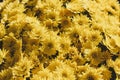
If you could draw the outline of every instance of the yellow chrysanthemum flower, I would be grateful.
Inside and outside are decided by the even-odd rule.
[[[56,67],[59,67],[65,64],[61,61],[59,60],[55,60],[51,62],[47,68],[51,71],[53,72],[54,71],[58,68]]]
[[[63,19],[62,17],[60,21],[59,24],[60,22],[60,27],[62,30],[66,30],[72,26],[71,19],[69,18],[63,17]]]
[[[83,73],[86,73],[89,68],[90,70],[90,67],[87,63],[86,65],[82,66],[84,65],[80,66],[77,66],[76,72],[77,78],[80,78],[80,75],[83,75]]]
[[[86,58],[89,59],[91,65],[96,66],[104,60],[102,60],[102,56],[101,53],[102,55],[101,50],[102,49],[95,47],[91,50],[89,50],[91,51],[86,54]]]
[[[119,48],[120,47],[116,46],[120,44],[118,43],[119,39],[119,37],[117,37],[118,39],[118,41],[117,40],[113,40],[115,39],[109,36],[106,36],[106,38],[107,39],[103,40],[103,42],[106,46],[112,53],[113,54],[117,54],[115,53],[119,52]],[[118,44],[116,44],[116,43],[117,43]]]
[[[53,80],[53,77],[51,71],[50,73],[48,69],[45,69],[38,72],[38,73],[33,76],[34,77],[30,79],[32,80]]]
[[[62,54],[69,52],[71,41],[69,37],[64,36],[60,38],[60,43],[59,41],[60,45],[60,52],[64,53]]]
[[[55,54],[58,49],[59,51],[59,38],[56,34],[55,32],[49,32],[51,33],[48,32],[49,35],[47,35],[45,40],[43,42],[42,52],[45,54],[50,55],[54,55]]]
[[[31,63],[33,62],[27,59],[29,58],[21,56],[21,58],[15,65],[12,69],[13,73],[14,76],[23,77],[24,75],[24,79],[25,78],[30,76],[30,69],[32,69],[34,65],[35,64]]]
[[[101,72],[102,78],[102,79],[106,80],[110,80],[112,75],[111,71],[108,70],[107,67],[103,66],[99,68],[98,71]]]
[[[111,38],[114,39],[115,43],[119,48],[120,46],[120,42],[119,44],[120,40],[120,36],[118,35],[110,35]]]
[[[101,36],[99,31],[91,31],[88,35],[88,39],[91,41],[93,46],[96,45],[98,45],[102,40],[102,36]]]
[[[88,70],[85,74],[84,72],[83,75],[82,74],[80,80],[103,80],[102,77],[102,75],[95,69],[90,68],[92,69]]]
[[[73,60],[72,61],[77,63],[77,67],[78,66],[85,64],[85,60],[86,61],[81,55],[75,55],[74,57],[73,55]]]
[[[75,0],[67,4],[67,9],[75,13],[79,13],[83,11],[84,11],[84,6],[82,1],[80,0]]]
[[[0,73],[0,80],[12,80],[13,78],[13,74],[11,69],[4,69],[6,70],[2,70]]]
[[[80,14],[82,15],[75,15],[73,21],[74,19],[74,22],[78,24],[83,26],[84,25],[89,25],[90,20],[89,19],[87,16]]]
[[[55,79],[62,80],[75,80],[74,69],[71,67],[67,65],[63,65],[59,67],[57,67],[56,71],[53,72],[53,74],[55,77]],[[66,67],[67,67],[67,68],[66,69]]]
[[[10,1],[8,2],[10,3],[6,5],[5,8],[2,13],[4,15],[4,19],[5,17],[9,18],[15,15],[16,15],[16,12],[18,14],[23,12],[25,9],[24,10],[24,5],[23,4],[19,4],[19,2],[20,1],[16,0],[12,2]]]
[[[69,34],[70,38],[72,41],[73,42],[75,42],[79,39],[81,30],[81,26],[80,26],[76,24],[76,25],[70,28]]]

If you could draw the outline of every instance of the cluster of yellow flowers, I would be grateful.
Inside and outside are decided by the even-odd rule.
[[[0,80],[120,80],[120,4],[119,0],[4,0],[0,0]]]

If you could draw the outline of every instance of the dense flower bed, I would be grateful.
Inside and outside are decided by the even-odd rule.
[[[4,0],[0,0],[0,80],[120,80],[120,5],[119,0],[61,0]]]

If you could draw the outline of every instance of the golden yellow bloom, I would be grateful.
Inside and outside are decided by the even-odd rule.
[[[75,0],[67,4],[67,9],[75,13],[79,13],[83,11],[84,11],[84,6],[81,0]]]
[[[43,44],[42,50],[44,54],[50,55],[54,55],[55,54],[58,49],[59,51],[59,45],[58,41],[59,43],[59,38],[56,34],[55,32],[50,32],[48,36],[47,34],[45,41],[44,39]]]
[[[0,80],[12,80],[13,74],[11,69],[4,69],[6,70],[2,70],[0,73]]]
[[[63,28],[63,30],[71,27],[72,24],[70,18],[65,18],[63,17],[60,21],[59,23],[62,24],[60,26],[62,30]]]
[[[115,43],[119,48],[120,46],[120,42],[119,44],[120,40],[120,36],[116,35],[110,35],[111,38],[114,39]]]
[[[19,2],[20,1],[16,0],[12,2],[11,2],[8,4],[6,6],[2,13],[4,16],[4,17],[7,16],[7,18],[11,18],[10,17],[23,12],[25,9],[24,10],[24,5],[23,4],[19,4]]]
[[[71,42],[69,37],[65,36],[64,36],[60,38],[60,43],[59,41],[60,45],[60,50],[62,53],[66,53],[70,51],[69,50]]]
[[[50,73],[48,69],[44,69],[38,72],[38,73],[33,76],[34,77],[30,79],[32,80],[52,80],[53,78],[52,73]]]
[[[55,60],[51,62],[47,68],[51,71],[56,71],[54,70],[58,69],[56,68],[61,66],[64,65],[62,61],[58,60],[55,59]]]
[[[69,59],[67,60],[71,59],[70,60],[74,58],[74,57],[78,55],[79,52],[78,51],[76,47],[70,47],[69,52],[68,53],[64,53],[64,56],[63,54],[64,59]]]
[[[54,0],[53,2],[53,0],[49,0],[48,2],[48,0],[44,0],[45,4],[45,5],[49,11],[49,9],[53,9],[60,10],[62,5],[62,2],[58,0]],[[56,4],[57,4],[57,5],[56,6]]]
[[[45,26],[49,29],[53,29],[53,21],[51,19],[47,19],[49,20],[44,21]]]
[[[101,53],[101,54],[103,61],[106,60],[112,59],[111,58],[112,54],[108,51],[105,51]]]
[[[58,22],[60,21],[48,19],[44,21],[44,24],[47,29],[54,31],[58,31],[58,24],[59,26]]]
[[[82,26],[76,25],[70,28],[70,30],[69,35],[71,39],[73,42],[79,39],[80,35],[81,27]]]
[[[22,34],[22,32],[25,32],[23,31],[22,31],[25,24],[24,19],[25,19],[25,15],[21,14],[18,15],[17,13],[15,16],[10,17],[9,21],[8,19],[8,24],[6,26],[8,27],[7,30],[8,33],[12,33],[10,32],[14,33],[15,37],[20,38]]]
[[[91,49],[92,47],[92,41],[90,41],[88,37],[90,34],[91,29],[86,27],[82,27],[81,25],[81,30],[79,39],[81,43],[82,47],[82,49]]]
[[[80,79],[83,80],[103,80],[102,77],[102,75],[95,69],[90,68],[92,69],[88,70],[85,74],[84,72],[83,75],[82,74]]]
[[[97,45],[101,42],[102,38],[102,36],[101,36],[99,31],[91,31],[88,35],[88,39],[91,41],[93,46],[96,45]]]
[[[19,63],[18,61],[12,69],[14,77],[15,76],[22,76],[20,77],[24,76],[25,78],[30,76],[30,69],[32,69],[34,65],[35,64],[31,63],[33,62],[27,59],[29,58],[21,56],[21,60],[20,58]]]
[[[110,71],[104,66],[101,67],[97,70],[101,73],[102,77],[102,79],[106,80],[110,80],[110,79],[112,75],[111,71]]]
[[[78,79],[80,75],[83,75],[81,74],[88,72],[86,71],[90,69],[90,66],[86,64],[87,65],[82,66],[84,65],[80,66],[77,66],[76,72]]]
[[[28,52],[32,51],[33,50],[38,50],[39,48],[39,44],[42,39],[42,36],[44,35],[38,36],[40,35],[36,34],[38,32],[34,33],[33,31],[27,33],[28,35],[23,37],[23,43],[24,41],[23,47],[23,51]],[[31,34],[31,35],[30,36],[30,34]]]
[[[102,24],[97,23],[94,21],[91,22],[92,24],[91,28],[94,30],[100,31],[100,32],[104,31],[102,29]]]
[[[31,69],[31,74],[36,75],[38,72],[43,70],[44,69],[43,64],[38,63],[40,64],[35,65],[33,69]]]
[[[51,19],[53,21],[58,21],[60,19],[59,16],[59,12],[54,10],[47,10],[46,13],[46,19]]]
[[[84,64],[86,60],[80,55],[75,55],[74,57],[73,55],[73,60],[72,61],[77,63],[77,66],[83,65]]]
[[[86,58],[90,59],[91,63],[91,65],[96,66],[102,61],[104,61],[102,59],[101,50],[99,48],[95,47],[91,50],[91,51],[86,54]]]
[[[34,65],[34,66],[37,66],[40,65],[41,60],[39,58],[39,56],[43,59],[43,57],[41,57],[41,53],[39,53],[39,51],[34,50],[29,53],[29,58],[28,59],[30,59]],[[26,53],[25,53],[26,54]],[[42,65],[42,64],[41,65]]]
[[[82,15],[78,15],[74,16],[74,19],[73,19],[75,23],[79,24],[80,25],[89,25],[89,21],[90,22],[88,17],[84,15],[80,14]]]
[[[115,39],[109,36],[106,36],[106,40],[103,41],[103,42],[106,46],[112,53],[113,54],[117,54],[115,53],[119,52],[119,48],[120,47],[116,46],[120,44],[118,43],[117,40],[113,40]],[[119,41],[119,37],[118,37],[118,41]],[[118,44],[116,44],[116,43],[117,43]]]
[[[56,75],[55,77],[57,78],[55,79],[64,80],[75,80],[74,69],[67,65],[61,65],[59,68],[58,66],[55,72],[53,72],[53,75]],[[66,67],[67,67],[67,68],[66,69]]]

